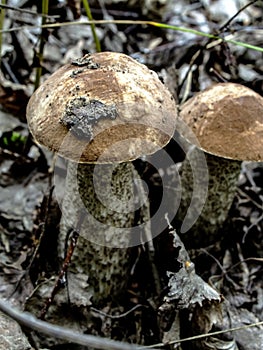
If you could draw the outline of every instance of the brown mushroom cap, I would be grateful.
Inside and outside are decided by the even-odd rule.
[[[200,148],[208,153],[231,159],[253,161],[263,161],[263,97],[245,86],[233,83],[218,83],[197,94],[186,102],[181,107],[180,118],[178,122],[178,128],[180,132],[180,119],[182,119],[191,129],[200,143]],[[187,138],[186,132],[185,137]]]
[[[130,161],[144,155],[153,153],[167,144],[174,133],[177,113],[175,103],[170,93],[158,78],[157,74],[128,56],[120,53],[108,52],[103,52],[84,56],[84,57],[62,67],[48,78],[34,93],[30,99],[27,108],[27,117],[29,128],[37,142],[58,153],[65,158],[82,163],[90,163],[97,162],[101,163]]]

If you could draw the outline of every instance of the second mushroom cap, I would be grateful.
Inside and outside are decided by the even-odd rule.
[[[195,135],[202,149],[208,153],[230,159],[253,161],[263,161],[263,97],[252,90],[242,85],[234,83],[218,83],[197,94],[182,105],[180,117],[191,129]],[[178,128],[180,132],[180,118],[178,121]],[[184,135],[187,140],[189,135]]]

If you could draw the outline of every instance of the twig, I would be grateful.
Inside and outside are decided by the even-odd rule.
[[[230,23],[242,12],[248,7],[252,5],[259,0],[253,0],[251,1],[250,2],[246,4],[237,11],[238,12],[234,14],[231,18],[227,20],[227,22],[222,25],[219,29],[219,32],[223,33],[221,32],[228,30],[229,28]]]
[[[238,194],[240,194],[242,196],[246,198],[246,202],[244,203],[250,202],[254,204],[258,209],[262,210],[262,203],[260,204],[258,203],[250,197],[247,193],[243,191],[239,188],[237,190]]]
[[[189,28],[181,27],[170,25],[164,23],[160,23],[152,21],[134,20],[93,20],[91,21],[75,21],[59,23],[40,25],[42,26],[22,26],[10,28],[6,30],[0,30],[0,33],[15,31],[19,31],[25,29],[48,28],[55,28],[67,26],[78,25],[85,25],[98,24],[102,25],[107,24],[113,24],[130,25],[128,24],[137,25],[147,25],[157,27],[163,29],[167,29],[190,33],[195,35],[205,37],[216,40],[219,40],[219,43],[223,41],[227,42],[250,49],[257,50],[255,51],[263,52],[263,48],[258,46],[234,40],[232,40],[233,34],[226,37],[222,38],[217,35],[203,32]]]
[[[28,274],[36,258],[40,248],[44,235],[46,231],[46,226],[49,212],[51,204],[52,196],[54,188],[54,186],[50,186],[49,191],[48,197],[44,196],[41,206],[41,212],[44,212],[44,217],[43,222],[40,223],[37,228],[37,231],[39,231],[39,236],[38,241],[33,253],[32,257],[31,257],[28,265],[17,282],[11,296],[14,295],[21,283],[22,279],[24,279]],[[35,234],[37,233],[36,231]]]
[[[187,72],[182,82],[180,87],[178,89],[178,96],[180,96],[180,93],[185,83],[185,81],[189,81],[189,77],[192,71],[192,69],[196,61],[203,52],[204,50],[209,49],[214,46],[221,44],[222,42],[225,43],[234,43],[234,42],[230,40],[226,40],[226,37],[222,38],[222,34],[229,29],[229,26],[232,21],[243,11],[258,0],[253,0],[238,10],[236,14],[235,14],[225,23],[217,30],[216,31],[217,40],[215,43],[215,37],[211,36],[207,36],[209,39],[205,41],[205,42],[202,46],[193,56],[189,65],[188,71]],[[181,102],[182,103],[186,100],[188,93],[189,88],[190,87],[186,88]],[[212,74],[213,72],[217,77],[217,72],[213,70]],[[221,76],[220,78],[220,82],[222,80]]]
[[[219,268],[220,268],[222,272],[221,277],[225,277],[227,281],[231,283],[234,287],[238,289],[239,286],[235,283],[233,279],[229,277],[228,273],[228,269],[225,269],[223,265],[219,262],[220,261],[206,250],[207,249],[201,248],[200,251],[204,252],[206,254],[214,260]]]
[[[42,14],[43,12],[42,20],[42,30],[40,39],[39,50],[37,54],[36,53],[37,63],[36,73],[35,82],[35,90],[39,87],[40,83],[40,79],[42,74],[42,65],[44,48],[46,41],[46,31],[43,27],[46,23],[46,19],[48,19],[43,15],[47,15],[48,13],[49,4],[49,0],[42,0]]]
[[[29,156],[24,156],[18,153],[8,150],[9,149],[0,148],[0,157],[3,157],[4,159],[13,160],[17,162],[30,163],[32,163],[32,158],[28,157]]]
[[[160,343],[139,348],[139,350],[148,349],[158,349],[155,347],[163,347],[168,345],[172,345],[184,342],[196,340],[209,337],[211,336],[215,336],[227,333],[241,330],[249,328],[261,326],[263,325],[263,321],[258,321],[260,322],[253,323],[246,325],[235,327],[234,327],[227,329],[199,335],[193,336],[186,338],[175,340],[164,344]]]
[[[255,222],[251,223],[251,225],[247,228],[245,228],[245,232],[242,238],[242,242],[244,245],[247,236],[249,232],[253,227],[258,225],[262,220],[263,222],[263,213]]]
[[[71,329],[49,323],[38,319],[29,313],[19,311],[7,302],[1,299],[0,300],[0,311],[1,311],[16,321],[21,325],[29,328],[36,331],[49,336],[73,343],[102,350],[142,350],[147,348],[136,345],[134,345],[109,339],[91,335],[83,334]]]
[[[49,336],[71,342],[81,345],[93,347],[96,349],[105,350],[142,350],[151,349],[160,350],[160,347],[204,338],[227,333],[254,327],[263,326],[263,321],[261,321],[247,325],[235,327],[224,330],[203,334],[198,335],[191,337],[175,340],[165,344],[161,343],[145,346],[141,346],[129,344],[95,336],[82,334],[70,329],[39,320],[29,313],[19,311],[4,300],[0,299],[0,311],[9,316],[20,324],[38,332],[49,335]]]
[[[70,244],[68,248],[67,253],[60,272],[54,287],[51,293],[51,295],[47,300],[44,306],[41,311],[40,315],[40,319],[44,319],[48,310],[52,303],[55,297],[55,296],[61,287],[62,282],[65,278],[66,273],[76,246],[77,244],[78,239],[80,230],[85,217],[85,211],[81,211],[78,220],[75,230],[73,230]]]
[[[42,13],[38,13],[34,11],[26,9],[23,9],[16,7],[8,5],[6,5],[2,3],[1,5],[0,3],[0,8],[6,9],[19,12],[22,13],[26,13],[32,15],[44,17],[52,19],[59,18],[59,16],[57,15],[53,15],[51,16],[47,14]]]
[[[111,319],[118,319],[126,317],[131,313],[138,309],[139,308],[143,307],[148,308],[148,306],[140,304],[139,304],[137,305],[136,305],[132,308],[126,312],[118,315],[111,315],[104,312],[93,307],[90,307],[90,310],[95,312],[103,316],[107,317]]]

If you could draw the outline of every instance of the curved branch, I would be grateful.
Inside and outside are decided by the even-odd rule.
[[[112,340],[91,335],[87,335],[79,333],[74,330],[52,324],[38,319],[31,314],[26,312],[22,312],[13,307],[12,305],[0,298],[0,311],[7,315],[19,323],[19,324],[41,333],[46,334],[55,338],[66,340],[73,343],[85,346],[90,346],[96,349],[107,350],[143,350],[145,347],[140,346]]]

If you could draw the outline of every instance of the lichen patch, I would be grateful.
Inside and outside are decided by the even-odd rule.
[[[69,101],[69,102],[66,106],[65,112],[63,116],[60,120],[61,124],[65,125],[70,132],[79,139],[89,141],[93,138],[93,131],[94,125],[98,123],[102,119],[108,119],[112,120],[119,116],[115,105],[107,105],[98,100],[92,99],[90,100],[85,97],[78,97]]]
[[[79,66],[84,66],[89,69],[96,69],[100,68],[100,64],[96,63],[90,55],[86,55],[82,57],[75,60],[71,62],[72,65]]]

